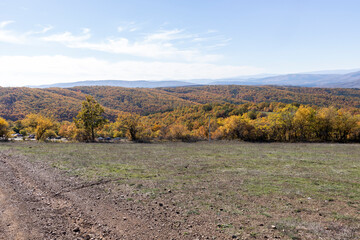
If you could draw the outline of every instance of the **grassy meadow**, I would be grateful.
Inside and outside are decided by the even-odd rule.
[[[164,143],[142,144],[125,143],[119,144],[53,143],[18,142],[1,144],[0,149],[12,149],[15,153],[28,156],[31,161],[41,161],[61,170],[66,174],[77,175],[85,180],[114,179],[120,190],[124,185],[137,196],[146,195],[158,201],[170,201],[185,210],[188,216],[199,217],[205,215],[213,220],[220,231],[241,237],[253,237],[262,236],[275,228],[279,230],[279,237],[287,239],[314,239],[318,238],[333,239],[355,239],[360,232],[360,144],[314,144],[300,143],[296,144],[274,143],[246,143],[234,141],[213,141],[215,142],[182,143],[170,142]],[[140,198],[132,197],[129,201],[141,202]]]

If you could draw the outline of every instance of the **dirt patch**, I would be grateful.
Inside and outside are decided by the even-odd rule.
[[[2,229],[0,237],[4,239],[74,239],[78,238],[87,239],[101,239],[104,235],[101,228],[97,227],[90,217],[85,217],[81,210],[77,208],[77,203],[73,201],[67,196],[54,195],[55,190],[61,188],[67,181],[61,181],[53,171],[47,172],[43,166],[36,166],[29,163],[23,158],[19,156],[14,157],[2,152],[0,155],[0,180],[2,184],[0,191],[1,195],[1,223]]]
[[[181,210],[172,204],[166,198],[164,202],[154,201],[147,196],[135,196],[125,189],[121,192],[111,190],[117,188],[117,184],[112,181],[84,182],[77,178],[67,176],[53,168],[37,163],[30,163],[24,156],[16,155],[10,151],[2,151],[0,155],[0,212],[1,216],[0,229],[0,239],[197,239],[221,239],[229,237],[207,223],[210,220],[202,217],[190,218],[184,218]]]

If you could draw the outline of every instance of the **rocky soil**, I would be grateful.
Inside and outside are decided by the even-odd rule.
[[[67,175],[45,164],[35,163],[23,156],[10,151],[1,151],[0,159],[0,239],[230,239],[229,235],[218,229],[215,224],[211,222],[210,216],[197,216],[189,217],[178,207],[171,203],[171,199],[165,199],[161,203],[147,196],[132,195],[131,190],[124,187],[119,190],[116,180],[108,181],[86,182],[76,177]]]

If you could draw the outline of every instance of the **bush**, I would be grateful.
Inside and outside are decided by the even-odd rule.
[[[167,139],[172,140],[180,140],[184,142],[193,142],[198,140],[198,138],[192,135],[191,134],[187,127],[181,124],[175,124],[170,126],[167,135]]]

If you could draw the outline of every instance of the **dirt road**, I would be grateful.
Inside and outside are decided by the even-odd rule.
[[[144,196],[132,196],[126,187],[122,190],[112,191],[115,187],[115,183],[111,181],[85,182],[76,177],[67,175],[45,164],[33,162],[23,156],[11,151],[1,151],[0,156],[0,239],[107,239],[224,239],[229,237],[211,228],[211,224],[206,224],[206,219],[185,219],[181,214],[181,210],[169,202],[159,203]],[[138,202],[127,200],[136,197]]]
[[[0,239],[96,239],[107,238],[115,240],[117,236],[111,233],[108,227],[102,225],[95,220],[92,216],[88,216],[80,207],[84,202],[79,198],[74,196],[78,193],[56,194],[65,189],[70,189],[74,187],[79,183],[70,178],[66,179],[58,173],[43,166],[29,163],[24,157],[18,156],[13,156],[8,152],[1,152],[0,157],[0,233]]]

